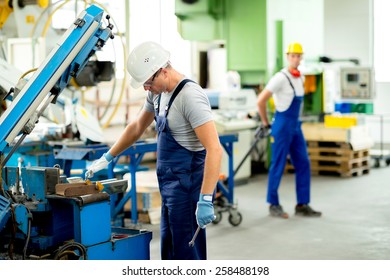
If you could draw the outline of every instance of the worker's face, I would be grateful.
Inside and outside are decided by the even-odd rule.
[[[302,54],[294,53],[290,53],[286,55],[288,56],[287,57],[288,63],[290,67],[295,69],[298,68],[299,65],[302,59]]]
[[[157,72],[144,83],[143,86],[145,90],[157,95],[165,91],[165,87],[162,82],[160,78],[162,78],[163,70],[161,67]]]

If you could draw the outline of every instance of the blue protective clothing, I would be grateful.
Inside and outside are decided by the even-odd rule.
[[[192,238],[198,226],[196,221],[195,212],[200,193],[201,186],[203,179],[204,165],[206,150],[196,152],[188,150],[179,144],[173,137],[169,129],[167,117],[171,106],[178,93],[187,82],[193,82],[185,78],[177,87],[167,105],[163,116],[159,116],[160,99],[161,94],[155,107],[156,130],[158,131],[157,154],[157,164],[156,168],[160,191],[162,198],[162,211],[160,228],[161,232],[161,258],[164,260],[183,260],[187,259],[196,260],[206,260],[206,237],[205,230],[201,230],[196,239],[194,247],[188,245]]]
[[[281,71],[286,76],[294,92],[294,97],[290,106],[286,111],[282,112],[276,111],[272,126],[271,135],[273,138],[273,142],[271,146],[272,154],[268,179],[268,185],[267,202],[273,205],[279,205],[278,190],[285,168],[287,155],[290,154],[290,158],[295,170],[295,180],[296,186],[297,204],[309,204],[310,198],[310,161],[308,156],[306,143],[301,128],[300,113],[303,102],[303,96],[297,96],[295,89],[287,75]]]

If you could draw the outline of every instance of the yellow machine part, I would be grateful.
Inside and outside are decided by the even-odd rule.
[[[324,123],[325,127],[330,128],[349,128],[353,126],[356,126],[358,123],[357,115],[354,115],[351,114],[347,115],[325,115],[324,119]]]
[[[2,114],[7,108],[6,102],[3,100],[1,102],[0,113],[0,117]]]
[[[268,105],[271,112],[274,113],[275,113],[276,109],[275,104],[273,97],[270,97],[268,101]]]
[[[10,4],[11,4],[11,0],[0,0],[0,29],[2,29],[2,28],[9,16],[13,11],[13,9]],[[36,0],[36,5],[37,5],[41,8],[47,8],[49,4],[49,0]],[[26,23],[33,23],[36,21],[35,20],[34,16],[28,16],[26,19]],[[29,1],[25,3],[29,5],[31,4],[35,4],[30,2],[32,1]]]
[[[317,79],[315,75],[305,75],[304,92],[306,94],[312,93],[316,91],[317,89]]]
[[[0,0],[0,28],[1,30],[8,17],[13,11],[13,7],[12,9],[9,4],[10,2],[7,0]]]
[[[49,4],[49,0],[37,0],[37,2],[38,6],[42,8],[46,8]]]

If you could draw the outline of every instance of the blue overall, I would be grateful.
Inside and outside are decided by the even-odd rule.
[[[291,104],[287,110],[283,112],[276,111],[272,128],[271,135],[274,141],[271,146],[272,152],[272,156],[269,170],[267,202],[274,205],[279,205],[278,190],[286,163],[286,159],[289,153],[290,158],[295,170],[295,180],[296,186],[297,204],[308,204],[310,200],[310,163],[307,151],[307,146],[301,128],[300,111],[303,101],[303,96],[297,96],[294,88],[289,78],[285,73],[281,72],[286,76],[294,92],[294,97]]]
[[[155,110],[156,130],[158,131],[157,154],[157,164],[156,168],[160,191],[162,198],[161,223],[160,227],[161,233],[161,258],[164,260],[206,260],[206,237],[205,230],[201,230],[196,239],[194,247],[190,247],[189,244],[197,228],[197,225],[195,213],[200,192],[203,176],[206,151],[204,150],[196,152],[190,151],[179,144],[173,137],[169,129],[167,117],[171,106],[174,100],[185,84],[191,80],[185,79],[178,85],[168,103],[163,116],[159,116],[160,98],[160,94]]]

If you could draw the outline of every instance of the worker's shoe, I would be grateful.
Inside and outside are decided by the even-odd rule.
[[[276,217],[280,217],[286,219],[289,217],[287,213],[285,212],[284,211],[281,205],[270,205],[269,210],[270,215]]]
[[[301,205],[297,205],[295,208],[295,215],[307,217],[319,217],[323,214],[321,212],[313,210],[309,205],[305,204]]]

